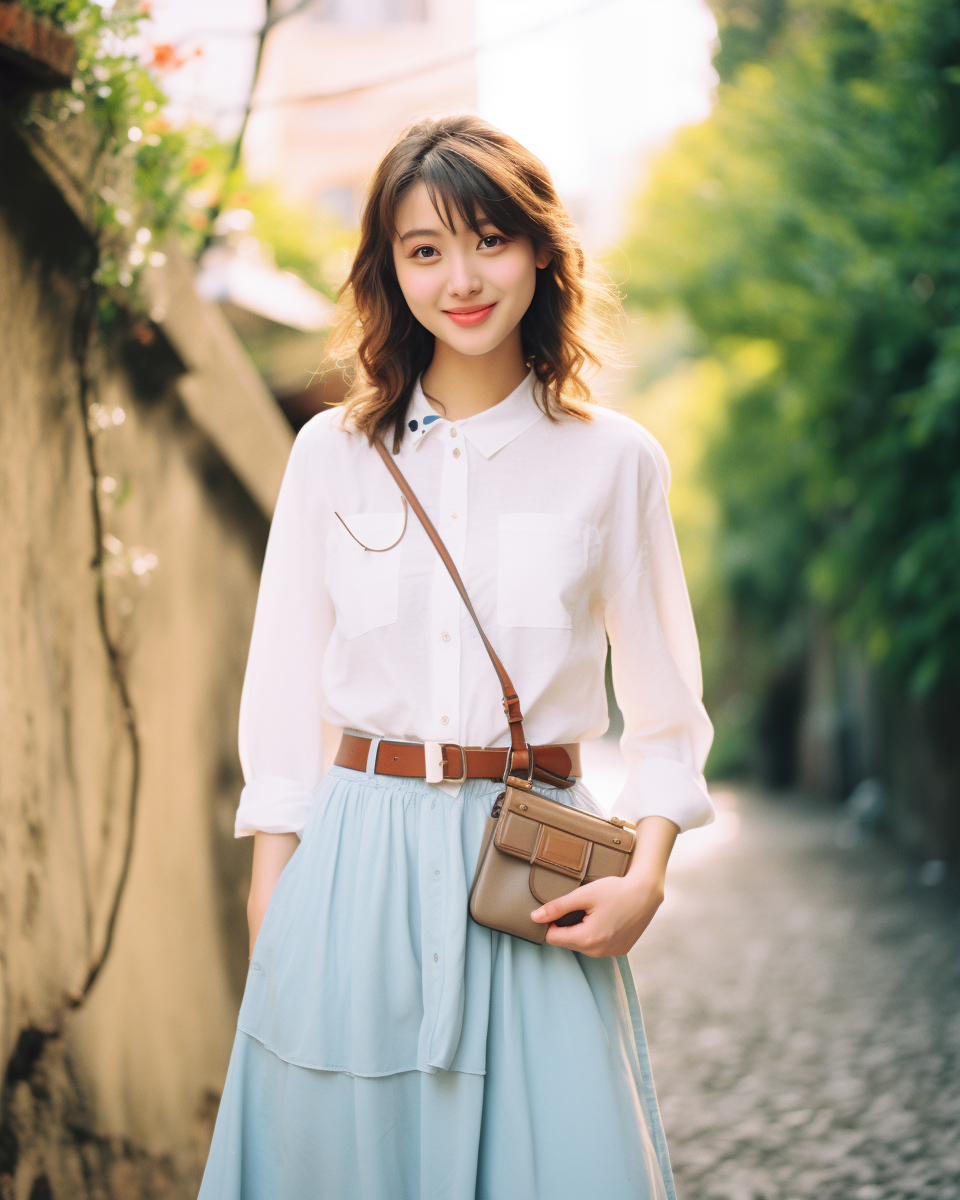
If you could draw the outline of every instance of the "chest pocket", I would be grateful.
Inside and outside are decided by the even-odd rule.
[[[401,543],[384,552],[367,551],[352,538],[339,522],[335,519],[327,537],[327,559],[325,583],[334,605],[338,632],[347,640],[353,639],[375,628],[394,623],[398,617]],[[357,539],[370,547],[388,546],[399,537],[403,524],[403,513],[395,512],[343,515],[346,524]]]
[[[500,514],[499,521],[498,575],[498,622],[502,627],[572,628],[572,619],[587,567],[592,530],[590,526],[575,519],[554,514],[534,513]]]

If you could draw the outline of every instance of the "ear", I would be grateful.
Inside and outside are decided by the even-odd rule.
[[[537,269],[544,269],[552,262],[552,254],[546,250],[539,250],[535,257],[535,265]]]

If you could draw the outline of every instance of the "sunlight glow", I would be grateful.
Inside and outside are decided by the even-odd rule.
[[[596,244],[611,240],[618,234],[626,197],[641,177],[644,155],[663,143],[676,127],[706,118],[717,79],[710,60],[717,24],[703,0],[594,0],[585,13],[581,0],[477,0],[478,39],[481,44],[532,28],[536,31],[478,54],[478,112],[509,132],[543,158],[589,242]]]

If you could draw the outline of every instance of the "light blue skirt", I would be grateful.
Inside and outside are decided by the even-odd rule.
[[[319,786],[302,839],[276,887],[255,947],[200,1200],[612,1200],[676,1200],[634,984],[626,958],[594,959],[549,945],[539,946],[478,926],[467,915],[467,898],[486,817],[501,785],[470,779],[455,798],[424,782],[334,768]],[[587,811],[599,811],[590,793],[580,784],[565,793],[544,787],[544,793]]]

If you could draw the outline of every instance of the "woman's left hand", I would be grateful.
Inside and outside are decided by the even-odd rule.
[[[641,820],[637,827],[637,841],[628,873],[622,878],[606,877],[580,887],[559,899],[549,902],[530,914],[539,923],[551,923],[546,935],[546,942],[595,957],[625,954],[631,949],[652,920],[664,897],[664,882],[667,862],[679,829],[675,823],[664,817],[652,816]],[[551,924],[565,913],[585,909],[586,915],[579,924],[570,926]]]

